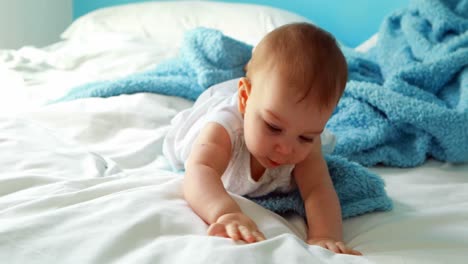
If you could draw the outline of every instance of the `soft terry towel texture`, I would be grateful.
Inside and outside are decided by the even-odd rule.
[[[384,188],[384,183],[380,177],[372,173],[362,166],[354,162],[351,162],[344,158],[334,155],[327,155],[326,159],[331,177],[339,198],[342,212],[342,218],[347,218],[372,211],[382,211],[389,210],[393,207],[391,201],[386,194]],[[304,205],[298,190],[294,192],[287,194],[272,193],[261,197],[249,198],[266,208],[281,214],[294,212],[305,217],[305,212]]]
[[[407,167],[421,165],[429,155],[439,160],[451,162],[468,162],[468,1],[414,0],[407,9],[396,12],[388,17],[382,25],[378,35],[379,39],[376,47],[368,54],[358,54],[346,50],[351,76],[346,88],[345,95],[327,126],[336,133],[338,140],[335,154],[339,154],[365,165],[373,165],[379,163],[392,166]]]

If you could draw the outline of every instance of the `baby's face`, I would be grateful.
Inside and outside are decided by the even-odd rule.
[[[323,107],[320,109],[313,103],[314,99],[308,98],[298,102],[303,94],[298,92],[302,90],[294,87],[289,87],[277,77],[261,78],[254,77],[251,81],[246,80],[246,85],[251,85],[251,92],[246,101],[246,106],[243,111],[244,117],[244,135],[247,148],[250,152],[263,167],[270,168],[288,164],[297,164],[305,159],[315,146],[320,143],[320,135],[324,128],[333,111],[333,107]]]

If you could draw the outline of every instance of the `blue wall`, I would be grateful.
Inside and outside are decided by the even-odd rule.
[[[256,0],[252,1],[232,0],[224,0],[224,2],[239,2],[254,3],[273,6],[289,10],[306,17],[332,33],[343,43],[349,46],[354,47],[368,38],[377,31],[384,17],[392,11],[398,8],[404,7],[408,4],[409,0],[291,0],[287,1],[283,0]],[[73,7],[73,13],[75,18],[100,7],[119,4],[124,4],[134,2],[147,2],[152,0],[84,0],[74,0]]]
[[[103,7],[115,5],[132,3],[137,2],[149,2],[153,0],[73,0],[73,16],[75,19],[93,10]]]

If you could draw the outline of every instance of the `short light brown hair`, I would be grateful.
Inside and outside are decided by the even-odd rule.
[[[273,75],[273,68],[276,74],[280,74],[289,85],[302,88],[303,94],[299,101],[303,100],[307,97],[312,96],[319,101],[315,101],[322,106],[326,106],[335,105],[342,94],[347,80],[347,66],[346,61],[334,37],[329,33],[322,29],[309,23],[294,23],[281,26],[272,31],[265,36],[255,48],[251,59],[246,67],[247,77],[250,79],[256,72],[264,70],[270,71]]]

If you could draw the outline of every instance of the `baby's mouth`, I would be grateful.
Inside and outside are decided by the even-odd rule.
[[[277,167],[281,165],[281,164],[272,160],[268,158],[268,160],[271,166],[273,167]]]

